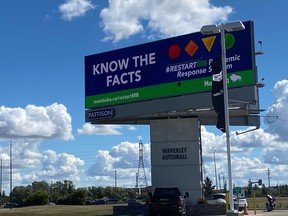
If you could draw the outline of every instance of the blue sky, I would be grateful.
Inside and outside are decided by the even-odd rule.
[[[69,179],[77,186],[114,186],[114,171],[117,170],[119,186],[134,187],[138,161],[138,141],[140,137],[143,142],[146,173],[150,183],[150,135],[148,126],[130,125],[102,125],[92,126],[85,124],[84,113],[84,56],[157,40],[200,30],[202,25],[238,20],[245,21],[250,20],[254,21],[256,50],[261,50],[266,54],[256,57],[259,79],[264,78],[265,87],[260,90],[260,100],[261,108],[266,110],[260,116],[270,115],[279,117],[274,123],[265,124],[266,117],[261,118],[261,129],[237,137],[234,132],[245,128],[232,127],[231,137],[233,176],[234,184],[242,186],[247,185],[249,179],[255,180],[263,179],[264,184],[268,185],[267,170],[271,169],[271,184],[287,184],[288,162],[287,156],[288,106],[287,52],[288,46],[285,40],[288,30],[286,23],[287,18],[287,1],[233,1],[185,0],[173,1],[139,0],[135,1],[113,0],[108,1],[98,0],[51,0],[47,1],[31,0],[2,0],[0,4],[0,131],[0,155],[3,161],[3,187],[9,191],[9,170],[5,168],[9,163],[9,141],[13,143],[13,185],[27,185],[34,181],[44,180],[48,182]],[[202,127],[205,174],[214,180],[213,152],[216,148],[217,173],[227,178],[226,169],[225,137],[214,127]],[[258,41],[262,41],[261,48]]]

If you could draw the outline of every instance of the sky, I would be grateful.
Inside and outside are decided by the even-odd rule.
[[[266,0],[259,1],[181,0],[172,1],[168,0],[48,0],[1,0],[0,5],[0,153],[3,167],[3,188],[9,193],[9,147],[12,143],[13,167],[13,186],[30,184],[34,181],[42,181],[53,182],[71,179],[76,187],[97,186],[115,186],[115,171],[117,171],[117,186],[126,187],[134,187],[138,163],[138,145],[140,138],[143,143],[144,164],[148,181],[151,185],[150,138],[150,128],[146,125],[92,125],[85,122],[84,91],[84,56],[117,49],[199,31],[203,25],[223,23],[236,20],[246,21],[250,20],[254,21],[255,49],[265,53],[256,57],[259,80],[263,80],[266,86],[259,91],[261,114],[261,127],[257,130],[237,136],[236,131],[246,130],[246,127],[231,127],[231,147],[233,183],[237,186],[246,186],[249,179],[256,181],[261,178],[264,184],[268,186],[268,167],[270,172],[270,185],[288,184],[288,136],[288,85],[287,70],[288,66],[287,55],[288,46],[285,40],[288,30],[286,23],[288,2],[283,0],[273,2]],[[217,168],[217,176],[227,179],[227,159],[225,134],[221,133],[216,127],[203,125],[201,129],[204,172],[215,184],[214,163],[214,154]]]

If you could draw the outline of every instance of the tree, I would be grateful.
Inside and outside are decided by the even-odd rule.
[[[72,181],[66,180],[64,180],[64,188],[65,188],[67,193],[70,194],[74,192],[75,191],[75,187]]]
[[[86,202],[88,197],[88,193],[87,189],[83,188],[77,188],[73,193],[66,196],[63,196],[57,200],[57,204],[68,205],[84,205]]]
[[[223,184],[223,188],[225,193],[227,192],[227,179],[225,179]]]
[[[49,195],[47,191],[38,191],[40,190],[33,192],[33,194],[29,197],[25,203],[25,204],[29,206],[34,205],[45,205],[49,200]]]
[[[67,197],[67,204],[74,205],[84,205],[86,202],[87,198],[87,194],[88,194],[86,189],[82,188],[79,188],[76,190],[71,194]]]
[[[39,181],[34,181],[32,184],[33,192],[36,191],[47,191],[48,193],[49,189],[49,184],[45,181],[37,182]]]
[[[113,187],[109,186],[107,188],[106,186],[104,190],[105,196],[106,196],[110,198],[114,198],[113,195]]]
[[[126,200],[130,198],[134,198],[136,197],[136,193],[134,189],[130,188],[126,188],[116,187],[118,188],[107,186],[109,187],[103,188],[104,187],[99,187],[91,186],[93,187],[88,187],[89,200],[102,199],[100,198],[106,197],[113,198],[121,200]]]
[[[26,186],[28,187],[21,186],[17,186],[13,188],[12,195],[12,201],[18,203],[24,203],[32,194],[32,187]]]
[[[268,194],[268,188],[264,185],[266,184],[262,184],[262,192],[260,193],[264,194]]]
[[[65,182],[57,181],[56,183],[56,187],[58,190],[59,195],[62,196],[66,196],[74,192],[75,191],[75,187],[72,181],[66,180],[63,181]]]
[[[103,187],[99,187],[91,186],[93,187],[88,187],[88,192],[91,197],[91,200],[96,199],[100,199],[104,197],[104,189]]]
[[[215,184],[213,187],[213,181],[208,177],[206,177],[203,184],[203,195],[206,197],[212,194],[215,188]]]
[[[66,180],[62,181],[64,182],[58,181],[51,185],[51,188],[49,190],[51,194],[51,199],[53,200],[57,200],[61,198],[62,197],[66,197],[70,194],[71,194],[75,191],[75,187],[72,181]]]

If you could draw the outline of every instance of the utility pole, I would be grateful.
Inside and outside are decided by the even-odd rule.
[[[143,156],[143,145],[142,140],[139,140],[139,159],[138,170],[136,174],[136,184],[135,188],[137,188],[139,193],[140,193],[141,187],[146,187],[147,189],[148,183],[147,185],[147,180],[145,172]]]
[[[1,163],[0,178],[0,207],[2,204],[2,196],[3,198],[2,189],[2,176],[3,170],[2,161],[2,157],[1,159]]]
[[[222,175],[218,174],[218,178],[219,182],[218,180],[219,184],[219,189],[221,192],[221,187],[222,189],[221,184],[221,176]]]
[[[10,209],[12,209],[12,141],[10,141]]]
[[[115,188],[117,188],[117,170],[115,170]]]
[[[270,190],[270,179],[271,177],[270,176],[271,172],[270,174],[270,169],[268,167],[268,174],[267,172],[268,178],[268,187]]]
[[[217,174],[216,161],[215,157],[216,149],[214,151],[214,166],[215,174],[216,188],[216,192],[218,192],[218,185]]]

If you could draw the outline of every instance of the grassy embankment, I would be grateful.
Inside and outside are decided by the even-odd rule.
[[[276,197],[276,209],[288,209],[288,197]],[[267,200],[267,198],[265,197],[256,197],[256,203],[255,201],[256,209],[266,209],[265,204]],[[252,198],[246,198],[246,199],[248,203],[249,209],[253,209],[254,207],[254,199]]]
[[[44,216],[42,215],[51,216],[80,216],[78,215],[85,216],[113,216],[113,205],[99,205],[77,206],[55,205],[56,206],[48,205],[44,206],[36,206],[19,208],[11,209],[0,209],[0,215],[3,216]],[[276,197],[276,209],[288,209],[288,197]],[[266,197],[256,197],[256,209],[265,209]],[[250,210],[252,210],[254,206],[254,200],[251,198],[247,198],[248,205]],[[128,205],[126,204],[118,204],[121,205]]]
[[[91,205],[85,206],[57,205],[53,206],[51,205],[35,206],[19,208],[10,209],[8,208],[4,209],[0,209],[0,215],[3,216],[7,215],[12,216],[44,216],[42,215],[49,216],[80,216],[78,215],[85,216],[112,216],[113,214],[113,205],[107,205]]]

